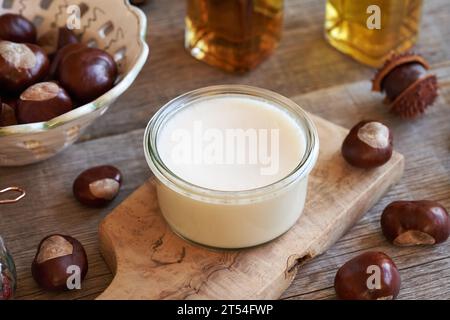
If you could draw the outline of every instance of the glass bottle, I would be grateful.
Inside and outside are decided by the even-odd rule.
[[[274,51],[281,37],[283,17],[283,0],[187,0],[187,8],[185,42],[185,46],[192,56],[209,64],[231,72],[243,72],[253,69]]]
[[[393,52],[398,53],[408,50],[413,46],[417,38],[420,22],[423,0],[327,0],[326,7],[325,32],[326,38],[334,47],[361,62],[374,67],[380,67]]]
[[[0,300],[7,300],[13,298],[16,290],[17,277],[15,265],[13,259],[11,255],[7,249],[2,237],[0,235]],[[25,197],[26,193],[24,190],[18,187],[9,187],[0,191],[0,196],[11,193],[15,193],[15,197],[0,198],[0,206],[2,205],[15,203],[19,201]]]
[[[5,245],[1,236],[0,237],[0,300],[6,300],[11,299],[14,295],[16,288],[16,281],[17,279],[15,265],[13,260]]]

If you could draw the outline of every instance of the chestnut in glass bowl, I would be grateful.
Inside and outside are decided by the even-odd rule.
[[[0,14],[0,40],[6,40],[19,43],[35,43],[37,39],[37,32],[36,28],[33,23],[21,15],[17,14],[10,13]]]
[[[47,8],[42,8],[39,1],[13,1],[11,8],[5,9],[0,7],[0,15],[8,13],[20,14],[30,21],[34,21],[37,16],[42,18],[37,30],[38,43],[40,38],[47,33],[56,32],[65,26],[66,19],[54,20],[58,12],[65,12],[69,5],[81,5],[86,12],[81,17],[81,30],[73,30],[81,43],[104,50],[113,58],[117,65],[117,77],[112,88],[98,91],[100,95],[93,100],[87,101],[74,101],[75,107],[68,112],[46,121],[6,126],[0,126],[0,166],[17,166],[30,164],[48,159],[72,144],[77,140],[86,128],[107,111],[117,98],[129,88],[146,62],[149,51],[146,41],[146,35],[147,23],[145,14],[127,1],[118,1],[112,6],[110,0],[92,0],[88,2],[81,0],[74,0],[69,3],[63,0],[55,0],[50,2]],[[100,8],[104,14],[98,15],[96,21],[91,20],[94,8]],[[110,31],[112,22],[113,32],[108,32],[104,30],[107,25]],[[76,42],[71,40],[64,43],[71,43]],[[47,81],[47,78],[35,81]]]

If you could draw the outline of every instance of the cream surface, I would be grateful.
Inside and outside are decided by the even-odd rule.
[[[214,190],[227,191],[239,191],[253,189],[269,185],[284,178],[292,172],[301,161],[305,153],[306,145],[306,138],[303,130],[288,112],[273,104],[256,98],[236,95],[219,95],[193,102],[168,119],[158,133],[157,148],[162,161],[174,174],[186,181],[198,186]]]

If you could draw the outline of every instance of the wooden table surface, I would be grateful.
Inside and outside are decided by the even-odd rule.
[[[149,61],[134,84],[103,117],[96,122],[75,145],[54,158],[39,164],[18,168],[0,168],[0,186],[19,185],[27,189],[28,195],[24,201],[12,206],[2,206],[0,214],[0,233],[5,239],[15,259],[19,278],[17,295],[18,299],[93,299],[107,287],[113,277],[99,252],[97,233],[98,224],[111,209],[151,176],[140,147],[144,127],[151,116],[168,100],[186,91],[208,85],[229,83],[246,84],[267,88],[291,97],[321,89],[326,96],[329,87],[369,80],[374,71],[357,63],[331,48],[323,39],[324,1],[310,0],[287,0],[284,35],[280,47],[272,57],[253,72],[240,76],[221,72],[191,58],[183,49],[185,1],[150,1],[144,8],[149,18],[148,41],[151,49]],[[362,118],[377,118],[387,122],[394,128],[397,149],[406,156],[406,169],[403,179],[365,215],[363,219],[326,253],[302,267],[293,283],[281,298],[288,299],[334,299],[333,279],[337,269],[347,260],[365,250],[381,250],[392,256],[400,269],[403,281],[399,299],[450,299],[450,241],[435,247],[394,248],[385,241],[379,230],[379,216],[384,207],[391,201],[399,199],[435,199],[450,209],[450,84],[447,78],[440,95],[447,107],[433,110],[424,117],[414,121],[403,121],[389,114],[379,101],[361,109],[305,104],[307,110],[343,126],[350,127]],[[84,244],[89,258],[89,272],[81,290],[61,293],[48,293],[40,289],[31,278],[30,268],[38,243],[44,236],[55,232],[73,235]],[[121,193],[109,209],[85,209],[72,198],[71,186],[75,177],[85,168],[110,162],[122,170],[125,180]],[[450,7],[447,0],[427,0],[425,4],[420,39],[416,49],[425,55],[434,68],[450,68]]]

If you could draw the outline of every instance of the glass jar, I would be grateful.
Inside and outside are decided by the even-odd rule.
[[[225,85],[202,88],[182,95],[169,102],[155,114],[148,124],[144,138],[144,149],[147,162],[156,178],[156,187],[159,206],[165,219],[174,232],[189,240],[206,246],[220,248],[240,248],[258,245],[269,241],[288,231],[296,222],[302,213],[305,202],[309,175],[317,160],[319,148],[318,133],[313,123],[302,109],[292,101],[280,95],[270,91],[252,87],[237,85]],[[158,135],[172,117],[184,109],[203,100],[222,96],[220,95],[256,99],[271,103],[289,116],[303,132],[305,139],[305,152],[295,169],[281,179],[269,185],[248,190],[236,191],[220,191],[201,187],[183,179],[172,172],[164,162],[158,149]]]
[[[192,56],[199,60],[228,71],[237,72],[243,72],[253,69],[274,51],[281,37],[283,20],[283,0],[187,0],[187,7],[185,41],[185,46]]]
[[[339,50],[351,56],[360,62],[377,68],[382,66],[392,53],[400,53],[411,48],[416,41],[419,29],[423,0],[326,0],[325,35],[330,44]]]

